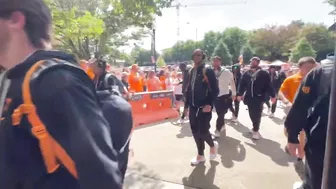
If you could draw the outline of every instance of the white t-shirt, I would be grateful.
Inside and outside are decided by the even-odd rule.
[[[218,97],[229,94],[229,91],[231,88],[232,96],[236,96],[236,88],[234,80],[233,75],[229,70],[225,69],[220,72],[219,71],[215,71],[216,74],[218,78],[219,92]]]
[[[165,81],[166,86],[166,90],[174,90],[173,82],[172,78],[166,78]]]
[[[174,94],[177,95],[182,95],[183,94],[182,91],[182,82],[181,84],[182,80],[178,79],[175,79],[173,83],[174,83]]]

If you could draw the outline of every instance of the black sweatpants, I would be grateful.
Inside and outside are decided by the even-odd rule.
[[[270,107],[271,109],[271,113],[275,113],[277,105],[277,99],[276,102],[273,104],[272,102],[272,106],[269,100],[268,99],[265,103],[269,109]]]
[[[216,109],[217,117],[218,115],[216,122],[216,130],[219,131],[220,131],[225,124],[225,115],[230,107],[232,107],[232,102],[231,95],[229,94],[225,95],[223,95],[221,96],[216,99],[214,104]]]
[[[253,125],[253,131],[258,132],[260,127],[261,118],[262,114],[264,100],[263,100],[259,98],[250,98],[246,104],[248,107],[249,115]]]
[[[234,109],[231,105],[230,110],[237,119],[239,112],[240,101],[236,100],[234,102]]]
[[[306,159],[305,166],[305,176],[304,180],[303,185],[300,189],[321,189],[323,172],[324,160],[324,150],[316,149],[315,150],[305,147],[305,155]]]
[[[197,147],[198,153],[198,155],[204,156],[205,142],[211,147],[214,147],[214,143],[212,139],[211,135],[209,131],[210,127],[210,123],[212,116],[212,112],[210,112],[206,113],[202,112],[202,109],[194,107],[190,107],[189,112],[189,116],[190,124],[193,136]]]

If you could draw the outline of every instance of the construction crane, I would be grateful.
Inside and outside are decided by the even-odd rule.
[[[246,4],[246,1],[225,1],[218,3],[205,2],[205,3],[190,4],[186,5],[181,4],[181,0],[175,0],[175,3],[170,7],[176,8],[177,20],[177,39],[179,38],[180,34],[180,20],[179,22],[180,12],[181,8],[193,8],[209,6],[224,6],[229,5],[242,4]]]

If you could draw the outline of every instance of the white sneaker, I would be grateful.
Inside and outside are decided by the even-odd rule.
[[[250,131],[249,129],[249,134],[253,134],[254,132],[252,128]]]
[[[197,164],[202,163],[206,161],[205,157],[204,156],[200,156],[202,157],[198,160],[197,161],[197,156],[195,157],[191,160],[191,164],[194,165],[199,165]]]
[[[267,113],[270,114],[271,112],[271,108],[268,108]]]
[[[185,120],[184,119],[180,119],[176,122],[179,124],[184,124]]]
[[[253,132],[252,138],[256,140],[259,140],[260,138],[261,137],[259,132]]]
[[[215,153],[210,153],[210,158],[208,159],[213,160],[215,160],[217,156],[218,152],[218,149],[219,145],[217,141],[214,141]]]
[[[293,186],[293,189],[300,189],[302,185],[302,182],[295,182]]]
[[[211,132],[212,136],[217,138],[220,137],[220,132],[217,130],[213,131],[215,132]]]
[[[269,115],[270,118],[274,118],[274,113],[272,113],[270,114]]]

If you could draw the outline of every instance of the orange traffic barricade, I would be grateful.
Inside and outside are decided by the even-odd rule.
[[[177,118],[179,115],[177,111],[173,106],[173,100],[174,96],[172,91],[154,91],[156,92],[137,93],[133,94],[129,102],[132,107],[133,119],[135,128],[140,125],[149,124],[168,119]]]

